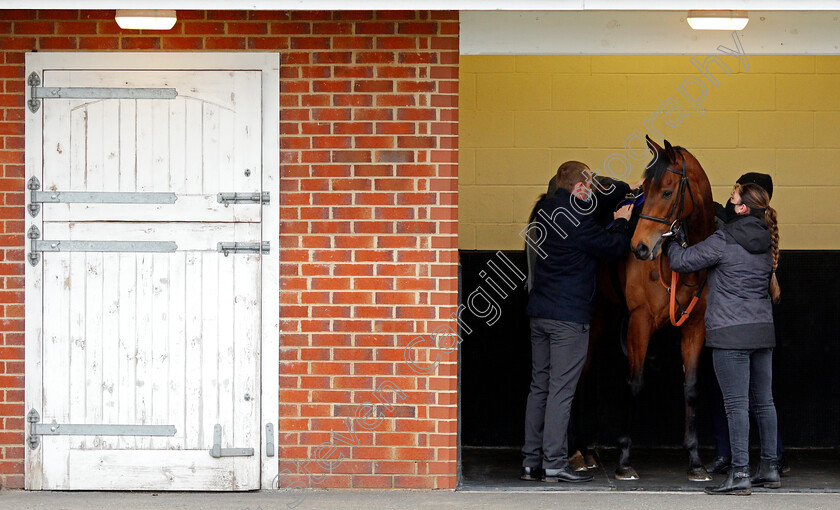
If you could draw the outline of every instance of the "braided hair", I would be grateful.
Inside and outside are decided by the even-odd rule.
[[[778,303],[780,296],[780,289],[776,274],[780,256],[779,243],[779,233],[777,215],[776,210],[769,205],[770,198],[766,190],[759,185],[751,183],[747,183],[740,186],[738,190],[742,203],[750,209],[750,214],[757,216],[765,222],[771,234],[771,251],[773,258],[773,268],[769,287],[770,295],[774,303]]]

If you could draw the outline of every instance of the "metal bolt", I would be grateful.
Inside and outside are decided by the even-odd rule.
[[[244,172],[244,175],[247,177],[249,177],[251,173],[250,169],[246,169]]]
[[[244,396],[245,401],[250,401],[251,397],[249,393],[246,393]]]

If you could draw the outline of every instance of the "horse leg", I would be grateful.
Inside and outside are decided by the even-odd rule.
[[[582,388],[585,380],[581,379],[578,384],[572,403],[567,437],[568,443],[569,461],[572,469],[577,470],[583,469],[585,462],[585,444],[582,435],[583,429],[581,420],[582,402],[583,397]]]
[[[698,401],[698,370],[700,354],[704,343],[705,329],[703,322],[703,314],[701,313],[693,316],[689,322],[681,328],[682,339],[681,344],[681,349],[684,371],[685,421],[684,445],[689,457],[688,480],[693,481],[708,481],[712,479],[703,465],[699,456],[696,428],[696,408]]]
[[[577,419],[578,439],[579,449],[583,457],[584,465],[589,469],[597,468],[598,464],[595,458],[594,451],[590,451],[589,447],[594,441],[596,427],[595,412],[595,402],[591,386],[586,380],[583,385],[579,386],[580,396],[580,401],[577,411],[578,415]]]
[[[610,303],[600,294],[596,301],[591,323],[587,357],[573,403],[572,415],[575,443],[570,445],[570,451],[579,451],[583,458],[583,464],[588,468],[598,467],[592,454],[588,448],[594,436],[595,419],[593,417],[593,402],[591,392],[589,388],[589,377],[596,350],[604,335],[604,329],[610,309]]]
[[[646,354],[650,339],[653,319],[645,310],[637,309],[631,312],[628,329],[628,383],[625,390],[625,413],[622,434],[618,441],[620,449],[619,465],[616,470],[616,479],[623,480],[635,480],[639,478],[638,473],[632,468],[630,460],[630,451],[632,443],[631,436],[638,412],[638,397],[643,385],[643,371]]]

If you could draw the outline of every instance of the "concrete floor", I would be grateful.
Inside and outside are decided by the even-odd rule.
[[[833,450],[810,450],[788,451],[793,474],[783,479],[783,488],[777,491],[758,489],[749,497],[713,497],[701,493],[703,486],[713,483],[691,483],[684,478],[685,456],[681,450],[640,450],[635,454],[634,463],[642,478],[637,482],[617,482],[611,475],[615,462],[616,450],[600,450],[599,457],[605,467],[597,469],[597,480],[587,484],[549,484],[519,481],[519,455],[517,449],[463,449],[464,472],[460,491],[359,491],[315,490],[296,492],[267,491],[246,493],[86,492],[30,492],[15,490],[0,490],[0,510],[136,510],[277,510],[296,509],[305,510],[362,509],[367,510],[416,509],[518,509],[543,508],[585,510],[637,510],[656,509],[679,510],[719,510],[723,507],[736,507],[740,510],[840,510],[840,457]]]
[[[599,449],[596,454],[601,464],[599,468],[591,471],[596,480],[582,484],[551,484],[523,481],[519,479],[521,456],[517,448],[474,448],[464,447],[462,451],[463,476],[460,490],[529,491],[653,491],[676,492],[701,492],[705,486],[718,485],[726,476],[716,474],[712,482],[691,482],[686,478],[687,457],[683,449],[637,449],[633,451],[633,465],[641,477],[636,481],[621,481],[615,479],[614,474],[618,458],[618,449]],[[813,493],[828,492],[840,493],[840,452],[834,449],[804,450],[792,449],[786,453],[792,469],[791,475],[782,479],[782,489],[756,489],[755,492]],[[713,456],[712,450],[705,450],[700,452],[703,460],[710,461]],[[751,459],[758,459],[758,451],[751,452]]]
[[[840,508],[840,494],[755,494],[749,497],[716,497],[695,493],[585,492],[533,492],[509,491],[505,492],[399,491],[308,491],[299,495],[284,494],[271,491],[248,493],[173,493],[31,492],[6,490],[0,492],[0,508],[13,510],[183,510],[189,509],[208,510],[284,510],[293,508],[307,510],[359,509],[370,510],[389,510],[394,509],[429,510],[473,508],[494,510],[542,508],[583,510],[637,510],[656,509],[679,510],[719,510],[726,507],[736,507],[740,510],[835,510]]]

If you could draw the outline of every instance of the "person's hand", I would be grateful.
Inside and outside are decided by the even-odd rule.
[[[624,219],[629,221],[630,219],[633,208],[633,204],[629,204],[620,208],[614,212],[614,219]]]
[[[682,228],[682,224],[679,224],[675,229],[674,239],[680,246],[685,247],[687,246],[687,241],[684,229]]]
[[[683,229],[681,224],[676,226],[672,229],[662,235],[662,239],[666,242],[670,241],[674,241],[678,244],[683,247],[687,247],[687,240]]]

